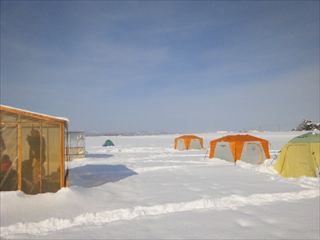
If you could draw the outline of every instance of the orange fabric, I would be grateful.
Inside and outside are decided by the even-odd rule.
[[[175,138],[175,142],[174,149],[177,149],[178,141],[181,139],[183,139],[186,149],[188,150],[190,146],[190,143],[192,139],[196,139],[200,141],[201,148],[203,148],[203,138],[197,137],[199,136],[191,135],[185,135]]]
[[[237,148],[238,144],[237,146],[236,142],[230,142],[229,145],[230,143],[230,148],[234,159],[237,159]]]
[[[227,135],[229,136],[222,137],[211,141],[210,144],[210,149],[209,158],[213,158],[214,156],[216,144],[219,142],[229,142],[230,144],[231,150],[235,160],[239,160],[241,157],[242,152],[243,148],[245,142],[252,141],[260,142],[263,148],[266,158],[268,159],[270,158],[269,149],[269,143],[267,140],[253,136],[249,135]]]

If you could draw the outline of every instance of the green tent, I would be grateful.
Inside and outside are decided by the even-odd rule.
[[[317,177],[319,173],[320,169],[320,134],[312,133],[308,133],[297,137],[289,141],[282,149],[280,154],[274,167],[279,173],[281,175],[285,177],[297,177],[304,176]]]
[[[108,141],[107,139],[103,145],[103,146],[107,147],[105,146],[114,146],[114,143],[110,140],[108,138]]]

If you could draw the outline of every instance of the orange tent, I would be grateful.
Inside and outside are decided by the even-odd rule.
[[[210,151],[209,158],[217,157],[228,160],[232,160],[235,161],[240,159],[245,161],[246,158],[248,162],[255,163],[261,163],[266,159],[270,159],[269,148],[269,143],[267,140],[259,138],[254,136],[248,135],[231,135],[223,137],[210,141]]]
[[[175,149],[184,150],[195,149],[199,149],[203,148],[203,138],[193,135],[185,135],[175,138],[175,143],[174,147]]]

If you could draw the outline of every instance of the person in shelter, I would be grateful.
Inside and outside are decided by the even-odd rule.
[[[2,157],[2,153],[5,151],[6,147],[5,143],[3,139],[1,129],[0,130],[0,154]]]
[[[29,154],[29,159],[31,160],[32,166],[32,181],[34,185],[38,187],[44,174],[45,168],[44,170],[43,163],[45,162],[46,158],[46,146],[44,137],[40,135],[40,134],[39,130],[34,129],[33,128],[27,138],[28,143],[30,147]]]
[[[9,155],[5,154],[1,157],[0,164],[0,191],[9,191],[16,190],[17,188],[17,174],[16,170],[14,170],[12,166],[12,162],[10,159]]]

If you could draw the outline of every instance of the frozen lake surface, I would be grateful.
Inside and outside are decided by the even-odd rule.
[[[152,239],[170,239],[175,238],[192,239],[319,239],[319,214],[320,210],[319,179],[311,178],[286,179],[279,176],[273,169],[274,160],[268,160],[260,166],[247,164],[239,161],[235,164],[219,159],[208,159],[208,149],[189,151],[177,151],[173,149],[174,138],[178,135],[160,135],[156,136],[148,136],[86,137],[87,156],[83,159],[78,159],[68,163],[69,175],[69,187],[62,189],[56,193],[49,193],[34,195],[26,195],[21,192],[1,192],[1,238],[60,239]],[[276,157],[278,152],[287,141],[302,133],[290,132],[263,132],[251,134],[270,141],[270,153],[272,158]],[[209,141],[224,134],[197,134],[204,138],[206,147]],[[102,146],[106,139],[111,139],[116,146],[106,148]]]

